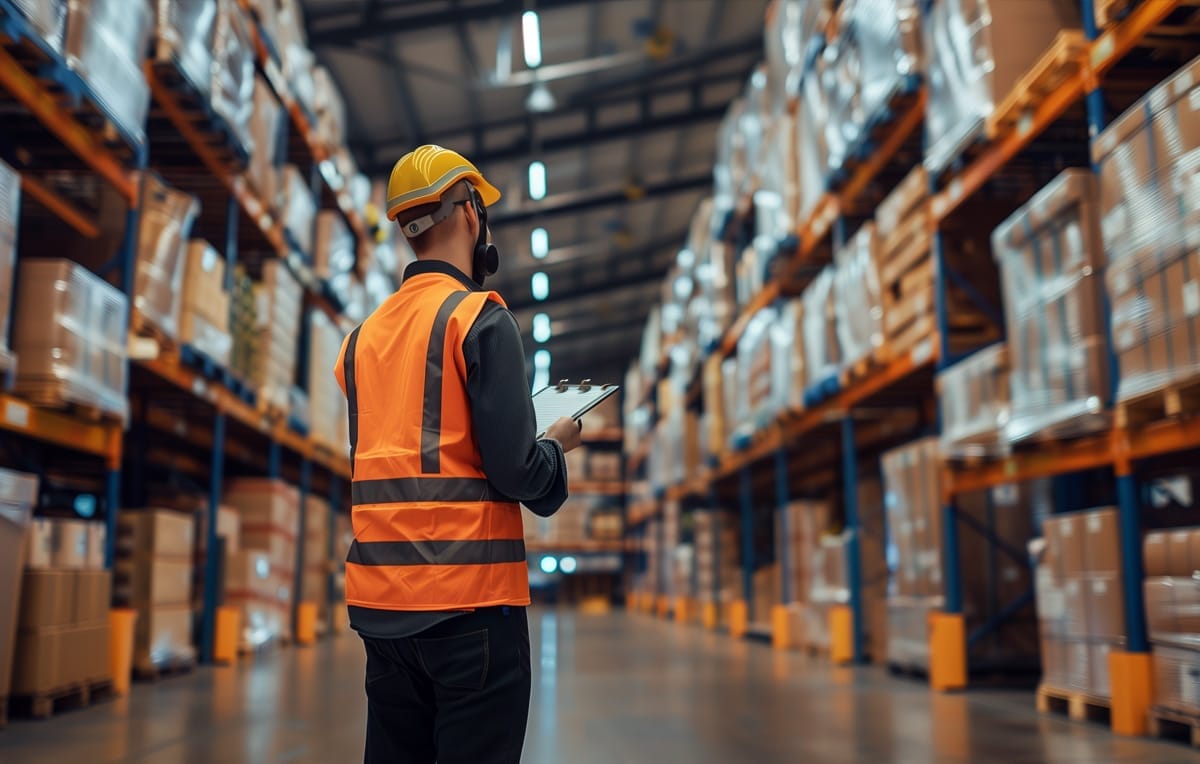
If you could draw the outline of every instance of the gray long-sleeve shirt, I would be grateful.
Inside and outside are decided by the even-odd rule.
[[[467,369],[467,389],[475,433],[487,479],[502,495],[519,502],[539,516],[550,517],[562,506],[568,495],[566,461],[560,445],[552,440],[536,440],[536,419],[526,377],[524,349],[518,324],[509,310],[489,300],[465,338],[462,348]],[[401,612],[349,606],[350,625],[364,636],[384,639],[411,636],[453,616],[456,612]],[[445,261],[430,260],[413,263],[405,271],[404,279],[423,273],[441,273],[453,276],[472,292],[481,290],[471,279]]]

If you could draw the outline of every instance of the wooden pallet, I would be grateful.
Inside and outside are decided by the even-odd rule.
[[[44,385],[31,382],[18,389],[18,395],[36,407],[56,410],[88,422],[120,422],[124,420],[123,415],[102,409],[94,404],[63,399],[57,382],[47,381]]]
[[[1087,721],[1108,724],[1111,716],[1111,703],[1110,699],[1071,690],[1055,688],[1042,684],[1037,688],[1037,709],[1039,713],[1065,715],[1073,721]]]
[[[1015,85],[1006,98],[997,105],[988,119],[986,127],[988,139],[993,139],[1015,128],[1024,120],[1029,119],[1048,94],[1059,88],[1062,84],[1078,73],[1083,63],[1089,44],[1082,30],[1068,29],[1059,32],[1052,45],[1033,67]]]
[[[202,95],[182,72],[174,60],[148,61],[146,66],[152,68],[153,74],[173,95],[190,126],[203,136],[207,146],[214,151],[220,164],[232,174],[239,174],[248,164],[249,154],[224,119],[212,109],[211,103]]]
[[[1200,413],[1200,376],[1181,383],[1169,384],[1160,389],[1140,394],[1118,403],[1116,407],[1116,425],[1121,428],[1135,429],[1157,421],[1172,420]]]
[[[133,677],[140,681],[148,681],[152,682],[164,679],[188,674],[193,671],[196,665],[196,658],[174,658],[158,664],[148,663],[141,663],[134,666]]]
[[[863,379],[886,364],[891,358],[891,347],[885,344],[881,347],[873,348],[872,351],[852,363],[847,364],[842,370],[840,377],[842,387],[847,387],[851,382]]]
[[[1113,25],[1124,18],[1132,10],[1145,0],[1093,0],[1094,4],[1097,27],[1103,29]],[[1179,5],[1184,8],[1200,8],[1200,0],[1180,0]]]
[[[49,691],[26,696],[18,695],[11,696],[7,706],[12,716],[36,719],[45,719],[55,714],[66,711],[84,708],[112,698],[114,694],[113,683],[110,679],[103,679],[86,682],[75,683]]]
[[[1147,712],[1148,732],[1151,737],[1179,741],[1186,743],[1194,747],[1200,748],[1200,717],[1161,706],[1154,706]]]

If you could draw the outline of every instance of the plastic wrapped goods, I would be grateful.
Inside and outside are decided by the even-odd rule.
[[[901,596],[936,596],[942,594],[940,465],[937,439],[926,438],[886,452],[881,459],[885,490],[885,503],[888,529],[896,549],[893,592]]]
[[[157,61],[172,62],[192,87],[206,98],[210,95],[212,84],[214,38],[217,22],[218,0],[156,0],[155,53]]]
[[[861,52],[861,67],[858,71],[861,87],[861,106],[867,125],[871,124],[885,113],[896,94],[912,89],[923,72],[923,54],[918,0],[854,0],[849,7],[847,21],[854,26]]]
[[[1004,454],[1008,451],[1005,430],[1011,414],[1010,408],[1009,383],[1010,371],[1007,345],[999,343],[983,349],[939,373],[937,380],[937,387],[942,426],[940,445],[943,455],[954,458]]]
[[[200,203],[195,197],[167,186],[156,174],[146,173],[141,193],[142,209],[139,220],[134,299],[135,323],[145,320],[172,339],[178,339],[179,333],[180,295],[182,291],[188,241],[194,221],[200,210]]]
[[[254,79],[253,108],[249,118],[248,128],[253,148],[244,177],[270,212],[280,209],[281,165],[280,148],[286,140],[286,116],[276,95],[264,79],[256,75]]]
[[[229,328],[230,314],[230,298],[225,286],[225,259],[205,241],[193,240],[187,247],[186,266],[183,282],[179,340],[223,367],[230,367],[232,340]]]
[[[1080,27],[1080,4],[1074,0],[935,0],[923,19],[925,51],[929,73],[929,98],[925,122],[926,149],[925,166],[931,173],[939,173],[958,157],[965,146],[980,136],[987,120],[999,102],[1007,96],[1017,81],[1028,72],[1048,49],[1060,30]]]
[[[215,28],[212,91],[212,109],[224,119],[232,133],[249,154],[255,151],[250,125],[251,115],[254,108],[255,74],[254,70],[255,52],[247,19],[235,0],[218,0],[219,10]]]
[[[13,345],[20,360],[16,384],[18,394],[48,405],[76,404],[91,407],[125,421],[128,417],[127,380],[127,350],[128,300],[121,292],[76,263],[61,259],[23,259],[18,276],[16,315],[13,328]]]
[[[830,108],[827,94],[821,76],[822,69],[818,68],[805,77],[802,84],[803,99],[799,107],[799,116],[797,130],[799,145],[799,220],[806,220],[816,208],[826,192],[829,173],[829,148],[825,130],[830,120]]]
[[[1018,442],[1040,432],[1061,428],[1074,432],[1086,432],[1105,426],[1101,412],[1109,392],[1108,357],[1101,277],[1103,254],[1094,175],[1085,169],[1066,170],[992,233],[993,253],[1001,269],[1010,361],[1012,368],[1012,416],[1006,431],[1010,442]]]
[[[51,49],[57,52],[61,52],[63,43],[67,10],[67,0],[13,0],[18,11],[31,23],[34,28]]]
[[[752,317],[738,343],[738,384],[740,403],[736,421],[748,428],[744,434],[748,434],[766,425],[775,412],[772,390],[772,329],[776,321],[776,311],[769,307],[761,310]]]
[[[809,387],[823,385],[829,380],[838,378],[841,359],[841,352],[837,336],[836,297],[834,290],[835,269],[831,266],[824,269],[805,290],[803,296],[803,344],[805,355],[805,368]]]
[[[317,204],[309,184],[295,165],[288,165],[284,168],[283,179],[283,210],[282,215],[285,228],[302,252],[307,255],[312,253],[313,243],[314,224],[317,212]]]
[[[1200,715],[1200,680],[1200,651],[1161,646],[1155,646],[1152,657],[1154,668],[1154,706],[1163,708],[1192,716]]]
[[[1153,90],[1102,133],[1093,144],[1093,159],[1100,169],[1100,202],[1104,247],[1107,257],[1106,279],[1112,308],[1112,337],[1120,368],[1117,398],[1125,401],[1173,384],[1191,381],[1200,375],[1200,346],[1195,339],[1200,329],[1200,209],[1200,123],[1196,119],[1200,90],[1196,85],[1200,64],[1199,58]]]
[[[295,377],[296,353],[303,294],[300,284],[283,261],[273,259],[264,264],[262,281],[255,289],[259,306],[258,319],[259,350],[262,354],[254,381],[262,399],[282,411],[288,410],[289,392]]]
[[[357,257],[354,237],[340,212],[335,210],[323,210],[317,215],[316,234],[314,252],[314,270],[320,278],[328,279],[337,274],[350,272],[354,268]]]
[[[314,108],[317,120],[316,129],[317,140],[329,150],[334,150],[344,142],[345,118],[345,105],[340,92],[329,70],[322,66],[318,66],[313,69],[314,92]]]
[[[21,196],[19,173],[0,160],[0,371],[5,371],[11,368],[14,360],[8,348],[9,320],[13,300],[14,270],[16,259]]]
[[[848,366],[864,358],[869,358],[884,347],[882,296],[877,268],[877,238],[874,224],[868,221],[835,256],[834,296],[837,334],[842,352],[841,362]]]
[[[69,66],[83,77],[113,122],[126,134],[139,143],[144,140],[150,92],[142,70],[142,62],[152,28],[153,10],[147,0],[70,0],[64,52]]]
[[[316,309],[309,312],[310,332],[309,375],[309,406],[312,438],[319,443],[340,454],[348,452],[347,411],[346,399],[330,370],[336,364],[344,335],[324,312]]]
[[[765,48],[769,79],[771,110],[776,114],[786,113],[788,103],[799,94],[800,84],[820,40],[819,36],[827,24],[832,4],[830,0],[780,0],[772,4],[765,29]]]

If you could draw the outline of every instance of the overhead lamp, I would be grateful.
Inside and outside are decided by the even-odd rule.
[[[540,565],[542,572],[548,575],[553,574],[558,570],[558,561],[555,557],[549,556],[545,556],[541,558]]]
[[[543,259],[548,255],[549,249],[549,243],[548,232],[543,228],[539,227],[532,230],[530,239],[531,243],[531,254],[536,259]]]
[[[529,194],[530,198],[536,201],[542,200],[546,194],[546,168],[543,162],[539,161],[530,162],[528,173]]]
[[[544,82],[539,81],[533,85],[526,102],[526,107],[529,112],[534,113],[541,114],[553,112],[557,106],[557,102],[553,94]]]
[[[540,66],[542,62],[540,31],[540,20],[537,11],[525,11],[522,17],[522,28],[524,52],[524,59],[527,67],[534,69]]]
[[[532,326],[532,335],[534,340],[539,343],[544,343],[550,339],[552,332],[551,322],[548,315],[544,313],[539,313],[534,316]]]
[[[544,370],[548,372],[551,364],[551,356],[550,351],[543,348],[535,352],[534,357],[534,362],[535,370]]]
[[[537,301],[543,301],[548,298],[550,286],[548,274],[539,271],[533,274],[531,278],[531,291],[533,299]]]
[[[571,556],[564,556],[559,562],[559,567],[564,574],[573,574],[577,569],[577,561],[575,557]]]

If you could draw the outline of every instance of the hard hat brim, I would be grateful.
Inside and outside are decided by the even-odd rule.
[[[387,218],[393,220],[405,210],[439,201],[446,190],[462,179],[467,179],[478,191],[485,205],[490,207],[501,199],[501,192],[491,184],[475,169],[469,165],[455,168],[438,179],[428,187],[412,191],[388,200]]]

